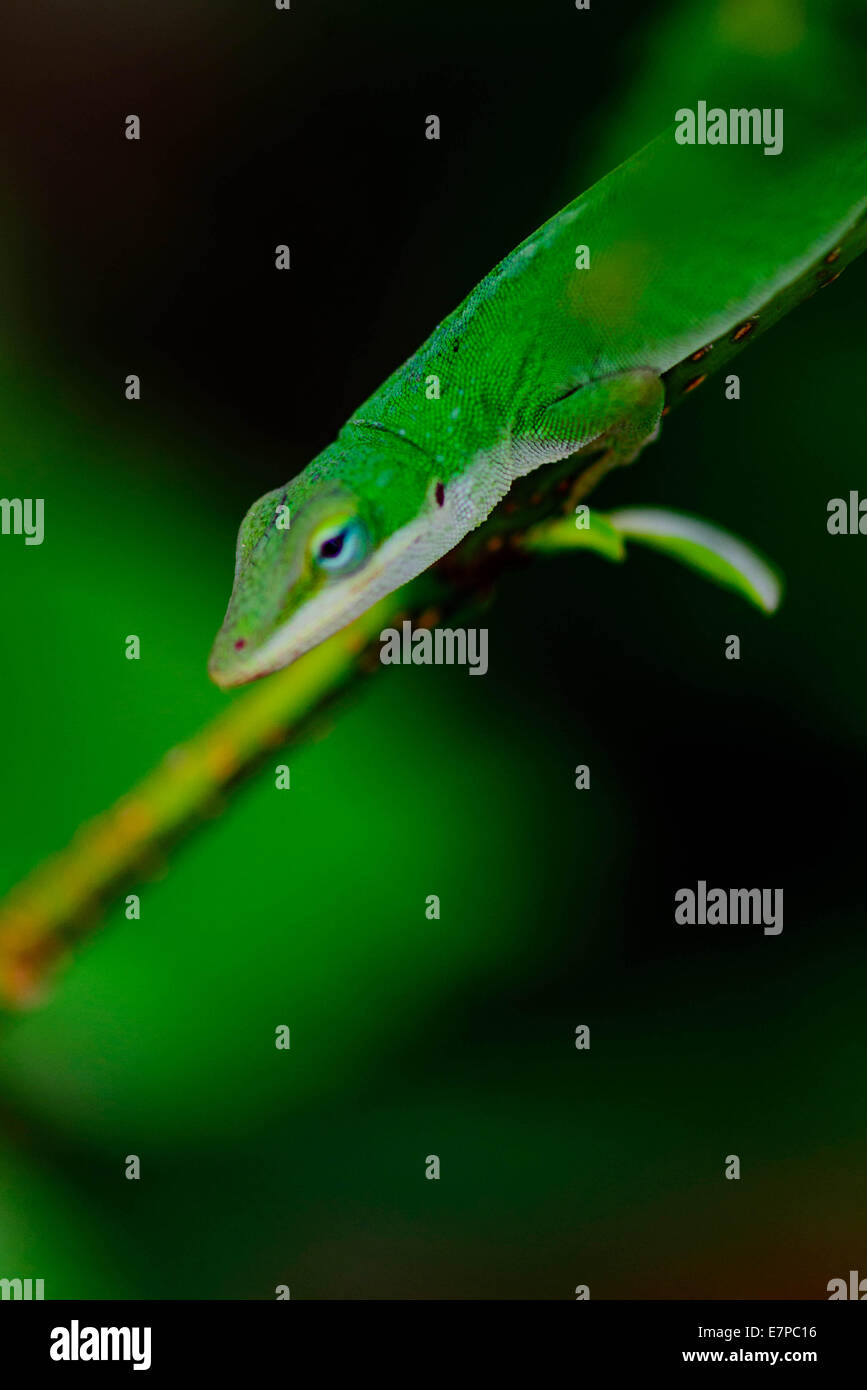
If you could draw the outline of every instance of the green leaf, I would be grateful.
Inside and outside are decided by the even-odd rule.
[[[767,613],[775,612],[782,594],[782,578],[770,563],[748,544],[726,531],[691,515],[657,508],[640,507],[618,510],[608,514],[607,521],[623,537],[646,545],[682,562],[722,586],[736,591]]]
[[[598,512],[589,511],[589,526],[579,528],[572,517],[566,517],[540,523],[527,531],[523,541],[523,547],[539,553],[559,553],[576,549],[588,549],[615,561],[625,560],[625,550],[621,536],[607,517]]]

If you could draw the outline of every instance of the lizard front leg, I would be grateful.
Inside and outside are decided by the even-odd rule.
[[[657,439],[665,397],[665,388],[659,376],[650,369],[636,369],[631,371],[603,378],[578,388],[555,402],[545,410],[537,428],[556,439],[570,440],[592,431],[589,441],[594,445],[594,461],[576,477],[568,496],[564,510],[570,511],[599,484],[611,469],[631,463],[647,444]]]

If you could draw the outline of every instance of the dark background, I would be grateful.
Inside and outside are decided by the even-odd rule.
[[[772,620],[647,552],[616,568],[588,555],[541,563],[507,579],[489,618],[492,668],[483,682],[456,668],[392,670],[339,716],[327,737],[293,758],[293,790],[281,801],[267,769],[144,886],[142,922],[127,922],[117,905],[41,1010],[4,1021],[0,1038],[0,1276],[44,1277],[48,1297],[268,1297],[284,1282],[295,1297],[568,1298],[585,1282],[594,1298],[824,1297],[827,1280],[864,1265],[864,971],[862,866],[864,541],[826,534],[827,501],[862,482],[863,263],[740,357],[741,401],[726,402],[719,378],[667,421],[660,441],[594,499],[602,506],[654,502],[700,513],[753,540],[784,569],[788,597]],[[499,258],[581,189],[654,135],[677,107],[740,92],[738,104],[815,103],[854,120],[865,23],[857,5],[728,0],[699,5],[526,3],[350,4],[110,4],[10,5],[1,62],[0,492],[46,498],[46,543],[37,549],[3,538],[0,565],[4,612],[2,888],[10,886],[225,703],[204,667],[229,592],[236,525],[252,499],[297,472]],[[673,926],[673,893],[702,877],[710,884],[784,888],[785,932]],[[123,660],[126,633],[142,634],[143,661]],[[123,400],[126,373],[142,375],[142,403]],[[292,272],[273,271],[274,246],[291,245]],[[122,138],[127,113],[142,116],[141,143]],[[591,765],[591,791],[573,790],[575,764]],[[123,1179],[128,1153],[142,1156],[142,1182]],[[442,921],[425,921],[425,896],[442,895]],[[728,633],[741,635],[741,662],[723,659]],[[280,1023],[292,1026],[292,1052],[272,1047]],[[577,1024],[592,1026],[591,1051],[574,1050]],[[723,1179],[729,1153],[741,1155],[742,1181]],[[440,1183],[423,1178],[428,1153],[441,1156]],[[423,138],[430,112],[443,122],[438,144]]]

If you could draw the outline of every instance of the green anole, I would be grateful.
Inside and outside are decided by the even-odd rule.
[[[542,469],[545,481],[533,493],[534,518],[574,505],[612,466],[630,462],[658,434],[662,415],[787,311],[833,278],[867,245],[867,132],[845,132],[830,146],[806,128],[788,130],[784,149],[771,160],[753,145],[678,145],[673,127],[557,214],[502,261],[343,427],[337,438],[290,483],[267,494],[250,509],[239,532],[233,593],[210,659],[210,674],[224,688],[244,683],[284,667],[447,554],[503,502],[518,479]]]

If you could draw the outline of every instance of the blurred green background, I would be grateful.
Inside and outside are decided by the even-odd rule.
[[[703,514],[756,542],[786,573],[787,601],[772,621],[648,552],[617,568],[585,556],[540,563],[508,578],[489,616],[491,669],[483,682],[456,668],[395,668],[337,715],[326,737],[291,755],[292,791],[277,793],[269,765],[143,885],[140,923],[114,905],[41,1010],[0,1021],[0,1276],[44,1278],[47,1298],[272,1298],[279,1283],[301,1298],[570,1298],[580,1282],[597,1298],[825,1297],[827,1280],[864,1265],[864,952],[861,803],[865,766],[863,542],[826,534],[826,501],[862,484],[863,308],[867,265],[859,263],[739,358],[742,400],[726,403],[719,378],[667,421],[660,441],[597,496],[600,507],[655,502]],[[251,500],[296,472],[497,260],[568,199],[695,101],[807,105],[829,123],[854,119],[865,37],[864,5],[752,0],[679,5],[443,0],[434,8],[294,0],[289,14],[233,1],[12,6],[1,63],[0,495],[46,498],[45,544],[2,538],[3,891],[227,703],[204,668],[228,596],[236,525]],[[674,927],[673,893],[697,881],[785,888],[784,933]],[[291,244],[293,272],[273,272],[273,246]],[[129,112],[142,116],[141,144],[121,138]],[[142,403],[123,399],[127,373],[141,374]],[[591,765],[591,791],[573,790],[575,764]],[[741,1155],[742,1181],[723,1180],[726,1154]],[[441,142],[423,139],[428,112],[442,117]],[[142,660],[124,660],[126,634],[142,637]],[[724,661],[724,638],[742,638],[741,662]],[[274,1049],[276,1025],[291,1026],[291,1051]],[[142,1157],[141,1182],[123,1177],[130,1153]],[[573,1047],[579,1023],[592,1028],[590,1052]],[[424,918],[429,893],[441,895],[441,921]],[[441,1158],[440,1182],[423,1177],[430,1153]]]

